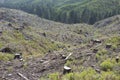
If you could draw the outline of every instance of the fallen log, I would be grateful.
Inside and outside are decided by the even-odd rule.
[[[74,53],[70,53],[65,59],[66,60]]]
[[[22,74],[18,72],[17,74],[25,80],[30,80]]]

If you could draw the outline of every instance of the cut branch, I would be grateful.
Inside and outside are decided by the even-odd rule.
[[[66,60],[74,53],[70,53],[65,59]]]
[[[30,80],[22,74],[18,72],[17,74],[21,77],[26,80]]]

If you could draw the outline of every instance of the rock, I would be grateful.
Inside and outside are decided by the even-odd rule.
[[[71,68],[67,66],[64,66],[64,69],[63,74],[70,73],[71,72]]]

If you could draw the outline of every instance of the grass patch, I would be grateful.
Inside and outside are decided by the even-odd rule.
[[[13,60],[14,56],[15,55],[7,53],[3,54],[5,53],[0,53],[0,60],[4,61],[8,61]]]
[[[107,60],[103,61],[100,65],[102,70],[104,71],[108,71],[113,69],[114,65],[110,60]]]

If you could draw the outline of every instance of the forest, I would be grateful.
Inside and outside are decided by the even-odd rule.
[[[34,14],[36,14],[41,17],[44,18],[51,20],[52,20],[65,23],[84,23],[93,24],[98,21],[106,18],[109,17],[116,15],[120,13],[120,0],[5,0],[4,3],[1,3],[0,7],[1,6],[18,9]]]

